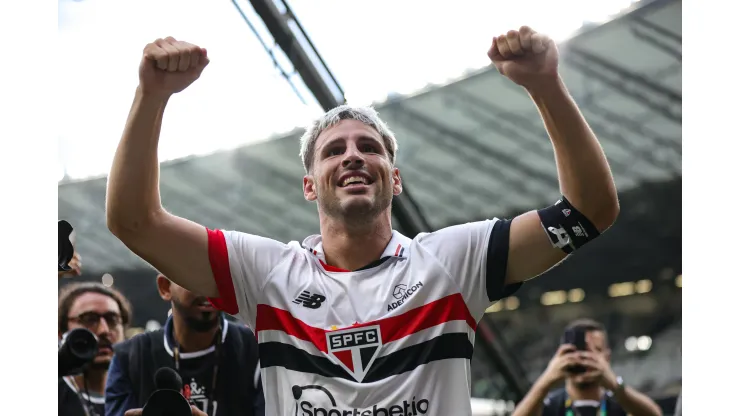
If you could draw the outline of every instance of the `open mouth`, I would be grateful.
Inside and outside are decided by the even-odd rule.
[[[339,180],[338,186],[344,188],[349,187],[364,186],[369,185],[373,183],[372,179],[368,176],[363,174],[348,174],[350,175],[345,175]]]

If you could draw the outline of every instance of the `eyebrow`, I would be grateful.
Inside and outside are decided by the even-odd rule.
[[[384,143],[382,139],[380,140],[372,135],[364,134],[360,136],[358,141],[362,142],[371,141],[382,146],[384,149]],[[322,150],[333,146],[337,144],[337,142],[341,142],[345,140],[345,136],[339,136],[334,138],[323,144],[320,148]]]

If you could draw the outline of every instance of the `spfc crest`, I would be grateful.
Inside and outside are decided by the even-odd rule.
[[[356,381],[361,382],[377,356],[380,350],[382,343],[380,329],[379,325],[357,328],[350,328],[326,333],[327,340],[328,352],[332,359],[346,370]]]

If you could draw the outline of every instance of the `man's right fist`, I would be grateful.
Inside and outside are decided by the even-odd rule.
[[[167,37],[149,44],[144,48],[142,60],[139,69],[140,88],[142,93],[149,95],[154,95],[166,98],[173,94],[183,90],[198,78],[209,62],[206,50],[190,43],[178,41],[171,37]]]

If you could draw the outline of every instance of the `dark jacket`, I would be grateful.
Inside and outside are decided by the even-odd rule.
[[[58,378],[58,416],[86,416],[84,405],[89,409],[90,416],[102,416],[104,412],[103,398],[94,396],[88,397],[85,392],[78,392],[74,384],[65,378]]]
[[[172,318],[169,317],[163,329],[138,335],[116,346],[106,385],[105,416],[123,416],[126,410],[133,408],[142,408],[155,390],[154,373],[162,367],[176,368],[171,346],[175,344],[172,332]],[[259,376],[258,346],[253,332],[243,324],[228,322],[224,318],[223,343],[218,372],[215,401],[217,416],[264,416],[264,399],[261,380]],[[198,407],[213,416],[213,403],[207,403],[211,394],[213,369],[215,364],[215,345],[206,350],[180,354],[180,374],[183,384],[183,392]]]
[[[613,396],[612,392],[607,392],[601,402],[585,401],[576,401],[568,404],[577,411],[573,414],[585,416],[598,415],[602,405],[606,405],[606,414],[609,416],[625,416],[627,415]],[[566,390],[563,388],[552,391],[544,400],[542,416],[565,416],[567,407],[566,400],[568,399]]]

